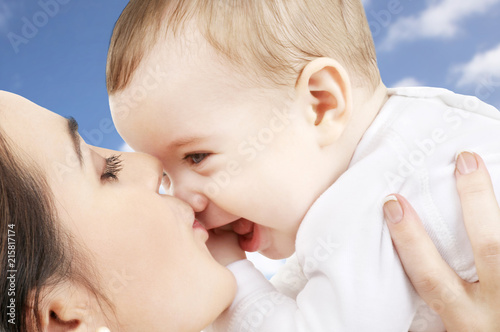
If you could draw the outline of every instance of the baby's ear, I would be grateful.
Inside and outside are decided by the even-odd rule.
[[[343,132],[352,113],[352,94],[350,81],[346,70],[336,61],[330,58],[318,58],[308,63],[302,72],[298,79],[296,87],[298,93],[306,98],[309,107],[307,108],[308,116],[312,121],[319,133],[320,143],[323,146],[331,144],[337,140]]]

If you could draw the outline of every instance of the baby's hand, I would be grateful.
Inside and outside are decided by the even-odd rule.
[[[214,229],[209,231],[209,238],[206,243],[208,248],[215,259],[221,264],[225,266],[242,259],[246,259],[246,254],[240,247],[238,241],[238,235],[232,231],[227,231],[218,229]]]

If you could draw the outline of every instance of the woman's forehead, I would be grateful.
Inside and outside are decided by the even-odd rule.
[[[24,125],[29,125],[33,122],[37,122],[43,120],[57,120],[58,115],[41,107],[34,103],[18,95],[9,92],[1,91],[0,94],[0,117],[7,122],[13,125],[19,122],[23,122]]]

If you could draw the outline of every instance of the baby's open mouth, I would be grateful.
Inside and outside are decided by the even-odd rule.
[[[259,249],[261,237],[260,236],[259,227],[255,223],[244,218],[240,218],[230,223],[217,228],[224,231],[232,231],[238,235],[238,239],[239,243],[241,249],[248,252],[254,252]]]
[[[241,249],[248,252],[254,252],[259,249],[260,241],[260,233],[258,227],[252,222],[244,218],[240,218],[232,223],[232,227],[234,232],[238,235],[239,244]]]

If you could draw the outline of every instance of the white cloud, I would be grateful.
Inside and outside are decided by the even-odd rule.
[[[469,85],[473,85],[482,84],[489,81],[493,81],[500,85],[500,44],[495,47],[495,48],[481,53],[477,53],[468,63],[458,65],[452,68],[452,74],[458,74],[458,79],[456,85],[459,87],[463,87]]]
[[[443,39],[455,37],[460,30],[460,26],[464,24],[464,20],[474,15],[487,13],[490,8],[500,2],[500,0],[443,0],[439,1],[429,1],[429,6],[417,15],[404,17],[397,20],[394,24],[390,26],[387,35],[380,48],[382,50],[390,50],[398,43],[404,41],[410,41],[420,39],[438,38]]]
[[[124,143],[120,146],[119,151],[126,152],[134,152],[134,150],[126,143]]]
[[[415,78],[413,77],[406,77],[402,79],[393,84],[392,85],[393,88],[400,87],[408,87],[423,86],[424,84]]]

